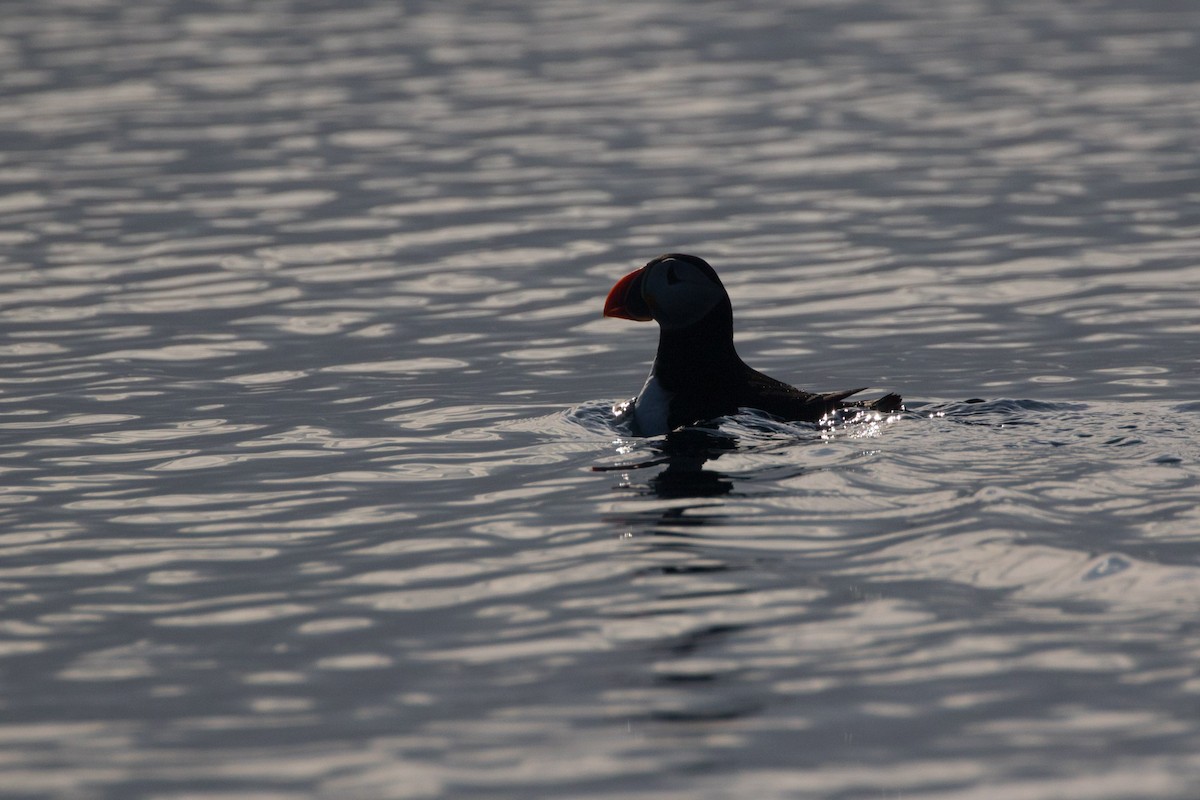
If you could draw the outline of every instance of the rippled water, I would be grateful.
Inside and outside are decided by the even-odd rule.
[[[1200,796],[1200,81],[1195,4],[1090,2],[586,3],[72,2],[52,0],[7,6],[0,32],[0,472],[0,796],[75,798],[777,797],[800,798],[1180,798]],[[624,272],[669,249],[702,254],[722,272],[734,300],[741,353],[758,369],[813,390],[869,384],[906,395],[906,413],[813,427],[742,414],[715,428],[642,441],[613,427],[608,406],[637,392],[655,348],[653,327],[599,318],[605,291]]]

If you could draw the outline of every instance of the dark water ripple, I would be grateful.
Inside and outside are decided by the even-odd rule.
[[[815,797],[1195,798],[1199,792],[1200,364],[1197,360],[1200,104],[1194,60],[1198,11],[1183,1],[1129,9],[1115,2],[705,3],[229,3],[49,2],[6,7],[0,37],[0,796],[52,798]],[[781,423],[750,413],[665,439],[632,439],[613,426],[607,408],[637,390],[653,352],[653,330],[598,317],[605,289],[628,268],[668,249],[702,253],[723,272],[737,308],[739,348],[758,368],[815,389],[870,383],[906,394],[906,413],[813,426]]]

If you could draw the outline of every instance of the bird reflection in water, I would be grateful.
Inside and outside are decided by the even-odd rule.
[[[594,471],[626,471],[664,465],[666,466],[644,484],[629,482],[620,484],[620,488],[665,499],[718,496],[730,493],[734,486],[732,478],[716,470],[705,469],[704,465],[737,448],[737,438],[712,429],[693,427],[669,432],[658,447],[660,455],[637,463],[593,467]]]

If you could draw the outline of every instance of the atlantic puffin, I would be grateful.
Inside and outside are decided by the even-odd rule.
[[[609,292],[602,315],[638,321],[657,321],[660,331],[658,349],[648,379],[636,398],[623,407],[622,415],[630,418],[634,434],[653,437],[686,426],[736,413],[740,408],[756,409],[783,420],[816,422],[838,408],[855,407],[886,413],[902,409],[902,397],[893,393],[872,401],[845,402],[864,388],[824,393],[806,392],[769,377],[749,367],[737,354],[733,340],[733,318],[730,297],[712,266],[698,256],[668,252],[620,279]]]

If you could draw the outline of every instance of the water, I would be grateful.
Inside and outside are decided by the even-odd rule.
[[[0,436],[0,796],[63,798],[787,797],[792,798],[1194,798],[1200,794],[1200,324],[1200,86],[1194,4],[1168,1],[1132,10],[1119,2],[699,3],[78,3],[50,1],[8,6],[0,32]],[[611,425],[608,406],[637,392],[654,349],[654,327],[600,318],[605,291],[626,271],[670,249],[708,257],[730,286],[742,356],[772,376],[823,391],[866,384],[906,395],[905,414],[819,426],[778,423],[749,413],[680,438],[632,440]]]

